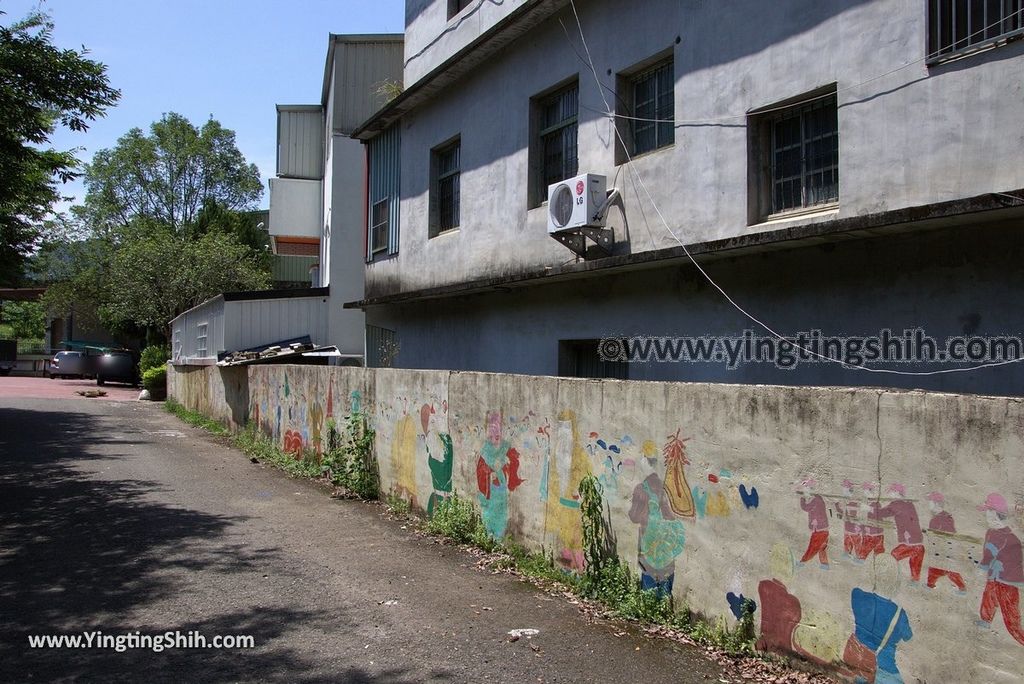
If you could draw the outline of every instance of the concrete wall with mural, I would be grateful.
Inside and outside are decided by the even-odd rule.
[[[637,570],[646,586],[671,592],[678,602],[711,617],[736,620],[744,599],[753,599],[761,649],[799,655],[860,681],[1020,681],[1024,674],[1024,637],[1019,610],[1019,588],[1024,585],[1020,536],[1024,528],[1024,482],[1019,465],[1024,442],[1024,402],[1019,399],[865,389],[606,381],[453,372],[282,366],[248,368],[245,381],[215,368],[174,368],[169,391],[181,403],[237,425],[251,419],[287,449],[322,450],[326,419],[361,410],[373,421],[383,491],[402,496],[426,512],[454,490],[476,502],[489,531],[547,551],[567,570],[582,567],[578,483],[590,472],[602,482],[617,552]]]

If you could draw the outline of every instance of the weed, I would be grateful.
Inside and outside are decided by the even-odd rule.
[[[344,420],[343,431],[339,431],[337,423],[332,419],[327,420],[327,450],[320,461],[321,472],[333,482],[363,499],[377,499],[379,495],[379,477],[376,460],[373,453],[375,431],[370,427],[364,414],[357,412],[348,415]]]
[[[460,497],[456,492],[442,500],[435,506],[433,514],[427,521],[426,526],[428,531],[448,538],[458,543],[468,543],[473,542],[482,523],[480,516],[470,500]]]
[[[262,434],[251,425],[229,437],[233,445],[249,456],[265,463],[269,463],[296,477],[317,477],[320,473],[320,467],[313,452],[305,452],[298,458],[293,454],[283,452],[274,441]],[[230,432],[224,425],[197,412],[185,408],[170,398],[165,403],[166,410],[189,424],[206,430],[216,435],[226,435]]]
[[[298,455],[282,451],[274,441],[265,435],[256,428],[250,425],[233,436],[232,444],[251,457],[274,466],[295,477],[303,477],[312,478],[320,475],[320,467],[314,452],[306,451]]]
[[[214,434],[220,435],[224,435],[228,433],[227,428],[220,423],[207,417],[199,412],[188,409],[172,399],[168,399],[164,405],[165,409],[183,421],[189,424],[206,430]]]
[[[579,491],[581,497],[582,541],[584,549],[585,571],[588,580],[596,580],[602,573],[609,560],[605,540],[603,516],[603,491],[599,482],[593,475],[589,475],[580,482]]]
[[[411,506],[408,500],[400,496],[393,494],[388,494],[385,503],[391,514],[397,517],[403,518],[409,516],[411,511]]]

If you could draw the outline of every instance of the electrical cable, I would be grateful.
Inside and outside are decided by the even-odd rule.
[[[905,376],[932,376],[956,373],[971,372],[981,369],[1008,365],[1024,361],[1024,357],[1005,361],[985,363],[970,367],[945,369],[930,371],[904,371],[880,368],[873,368],[862,365],[851,364],[842,360],[810,350],[795,343],[749,312],[743,307],[718,284],[696,260],[680,237],[673,231],[647,187],[639,171],[632,167],[633,173],[658,216],[669,233],[679,245],[688,259],[707,281],[741,314],[777,339],[792,345],[792,347],[822,360],[838,364],[844,368],[875,373]],[[571,5],[589,67],[599,87],[599,91],[606,109],[610,109],[607,99],[604,95],[599,76],[586,40],[581,21],[574,0],[569,0]],[[612,123],[616,136],[622,144],[628,163],[632,166],[632,157],[614,119]]]

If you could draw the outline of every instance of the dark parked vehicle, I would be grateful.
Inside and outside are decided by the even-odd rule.
[[[91,360],[85,351],[58,351],[50,362],[50,378],[65,378],[74,377],[83,378],[92,374]]]
[[[15,368],[17,359],[17,344],[16,340],[0,340],[0,376],[5,376],[9,374],[11,370]]]
[[[125,349],[120,350],[109,350],[96,359],[96,383],[101,386],[108,382],[115,382],[135,385],[139,385],[138,361],[135,352]]]

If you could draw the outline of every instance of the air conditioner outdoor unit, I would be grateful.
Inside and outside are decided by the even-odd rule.
[[[607,199],[607,176],[587,173],[550,185],[548,189],[548,233],[553,234],[585,227],[601,227],[605,225],[604,209]]]

